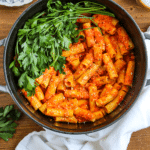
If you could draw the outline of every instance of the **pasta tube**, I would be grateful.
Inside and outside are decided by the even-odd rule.
[[[62,81],[58,84],[57,91],[60,92],[64,92],[66,89],[66,85],[65,87],[64,81]]]
[[[69,51],[64,51],[62,52],[62,56],[67,57],[68,57],[72,55],[78,54],[85,51],[84,47],[85,46],[81,43],[78,44],[74,44],[71,46]]]
[[[47,69],[47,67],[43,75],[43,80],[41,84],[41,85],[43,88],[47,88],[48,85],[51,77],[52,75],[56,74],[56,72],[53,67],[50,67],[50,69]]]
[[[51,97],[55,95],[56,91],[56,89],[60,81],[60,78],[57,76],[53,75],[50,81],[47,89],[45,93],[45,99],[47,99],[47,100],[51,98]]]
[[[58,93],[60,94],[57,94],[51,98],[45,103],[47,103],[47,107],[57,107],[58,105],[58,104],[62,103],[65,99],[64,95],[62,93]]]
[[[96,101],[96,105],[100,107],[106,106],[105,105],[113,100],[118,94],[118,90],[114,88],[113,87],[112,91],[109,91],[111,92],[107,95],[100,98]]]
[[[100,67],[102,64],[102,48],[99,44],[95,44],[93,47],[94,54],[94,58],[95,60],[94,61],[96,65],[97,63]]]
[[[83,29],[85,29],[87,30],[84,30],[85,36],[86,34],[86,39],[87,45],[88,47],[92,47],[95,43],[94,37],[94,33],[92,29],[91,28],[91,23],[84,23],[83,25]]]
[[[118,93],[117,97],[115,99],[109,103],[104,107],[106,112],[109,113],[111,113],[115,108],[116,110],[116,108],[124,98],[127,92],[125,92],[125,91],[121,89]]]
[[[77,123],[77,119],[73,116],[71,117],[55,117],[55,121],[60,122],[66,122],[73,123]]]
[[[122,59],[118,59],[114,64],[115,68],[117,72],[118,74],[122,68],[126,65],[126,62]]]
[[[21,90],[23,94],[30,103],[32,107],[36,110],[42,106],[42,104],[37,98],[35,95],[31,96],[27,96],[27,92],[23,89]]]
[[[43,100],[44,98],[44,94],[41,88],[39,87],[41,86],[37,86],[35,89],[35,95],[39,100]]]
[[[76,79],[80,77],[87,69],[88,68],[93,64],[93,57],[92,53],[87,53],[85,57],[82,62],[81,62],[79,66],[74,74],[74,78]]]
[[[115,27],[118,23],[119,21],[115,18],[105,15],[97,14],[93,15],[94,19],[93,18],[94,22],[95,22],[99,25],[98,26],[108,33],[112,35],[115,34],[116,30],[116,27]]]
[[[93,112],[96,110],[97,110],[96,102],[98,98],[98,94],[97,87],[98,86],[93,85],[89,86],[89,101],[90,111]]]
[[[48,107],[46,111],[45,115],[55,117],[72,117],[73,115],[73,110],[71,109],[66,109],[68,110],[63,109],[59,109],[51,108]]]
[[[99,65],[93,63],[93,65],[83,74],[81,76],[77,81],[78,83],[82,85],[82,86],[86,84],[91,77],[95,74],[99,66]]]
[[[43,80],[43,76],[45,75],[42,75],[34,80],[40,85],[42,82]]]
[[[124,84],[130,86],[132,86],[133,79],[134,75],[135,63],[135,61],[129,61],[127,67],[125,78]]]
[[[116,69],[109,55],[107,54],[109,53],[105,53],[104,55],[103,53],[103,61],[106,66],[106,69],[108,72],[110,79],[116,79],[118,76]]]
[[[45,104],[42,104],[39,108],[40,112],[41,111],[44,115],[47,108],[47,103],[43,103]]]
[[[121,55],[120,49],[118,44],[118,40],[116,35],[108,37],[110,38],[111,43],[115,50],[116,51],[115,60],[122,59],[123,59],[123,55]]]
[[[67,87],[75,87],[76,83],[74,79],[74,77],[70,69],[66,67],[64,70],[66,74],[64,81],[64,85]]]
[[[89,109],[89,104],[88,100],[78,100],[78,107],[79,107],[83,109]]]
[[[100,31],[98,27],[94,27],[96,28],[93,28],[95,41],[96,45],[98,42],[100,49],[103,51],[101,52],[105,51],[105,44],[104,37],[103,37],[101,32]]]
[[[108,76],[101,76],[97,77],[93,77],[92,79],[92,83],[96,84],[97,86],[101,86],[107,84],[108,82]]]
[[[66,59],[72,66],[74,70],[76,70],[80,63],[79,56],[80,55],[71,55],[71,56],[66,58]]]
[[[95,118],[95,120],[97,120],[104,117],[104,115],[100,109],[99,111],[97,111],[93,113]]]
[[[134,48],[134,45],[132,41],[128,35],[126,31],[123,27],[119,27],[117,30],[118,36],[118,41],[122,43],[123,43],[123,44],[125,47],[125,49],[130,50]]]
[[[124,44],[118,41],[118,45],[121,53],[121,55],[126,55],[130,52],[124,47],[126,46],[122,45]]]
[[[106,44],[106,52],[111,56],[109,57],[114,58],[116,55],[116,51],[112,44],[110,40],[110,36],[107,34],[104,35],[104,40]]]
[[[85,119],[85,120],[94,122],[95,120],[94,114],[92,113],[88,110],[87,110],[77,107],[74,111],[74,115],[77,117]]]
[[[89,93],[86,91],[78,90],[74,89],[76,90],[67,90],[64,92],[64,96],[68,98],[72,98],[83,99],[88,99],[89,97]]]
[[[114,87],[110,84],[106,84],[100,95],[100,97],[106,96],[113,88]]]
[[[124,84],[125,76],[125,68],[124,68],[119,72],[117,82],[119,84]]]

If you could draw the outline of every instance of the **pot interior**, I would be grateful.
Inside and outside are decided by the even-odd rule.
[[[15,54],[14,53],[17,36],[18,29],[22,28],[25,22],[34,15],[38,12],[42,11],[42,10],[46,9],[47,0],[42,1],[42,0],[39,1],[33,4],[26,10],[23,13],[17,20],[11,30],[8,36],[4,54],[4,70],[6,82],[11,95],[13,99],[21,110],[38,124],[48,129],[59,132],[72,134],[76,134],[87,133],[97,131],[102,129],[110,125],[115,122],[124,115],[127,111],[135,101],[137,98],[143,86],[145,79],[146,72],[147,66],[147,58],[145,44],[138,26],[136,24],[134,20],[129,16],[127,12],[114,2],[110,1],[98,0],[100,3],[105,5],[110,11],[114,13],[116,17],[120,22],[120,23],[126,30],[133,41],[135,45],[135,47],[134,51],[136,64],[135,73],[133,84],[132,88],[129,91],[124,100],[117,108],[117,109],[110,114],[105,116],[104,118],[100,119],[93,123],[70,124],[66,123],[61,123],[55,122],[49,117],[45,116],[39,111],[35,112],[26,99],[19,93],[17,84],[17,80],[14,76],[12,72],[9,68],[9,66]]]

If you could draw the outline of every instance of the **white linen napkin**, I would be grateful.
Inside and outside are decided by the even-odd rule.
[[[117,122],[103,130],[93,133],[81,135],[71,135],[56,133],[52,131],[45,129],[45,131],[35,132],[33,132],[29,134],[25,137],[23,139],[18,145],[15,150],[126,150],[128,145],[130,141],[130,138],[132,133],[141,129],[146,128],[150,126],[150,99],[149,101],[150,93],[150,86],[146,86],[148,87],[144,87],[144,88],[135,104],[134,105],[126,115]],[[147,78],[150,79],[150,40],[145,39],[146,44],[148,53],[148,73]],[[146,33],[146,34],[150,34],[150,27]]]
[[[21,6],[29,3],[33,1],[31,0],[0,0],[0,5],[9,6],[10,7],[17,6]]]

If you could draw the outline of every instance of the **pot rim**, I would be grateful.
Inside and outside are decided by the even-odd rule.
[[[41,0],[39,0],[28,7],[18,18],[12,27],[8,35],[7,39],[5,43],[5,46],[3,58],[3,66],[5,78],[6,84],[8,88],[10,94],[14,101],[21,110],[24,113],[31,119],[39,125],[45,128],[55,132],[66,134],[71,134],[78,135],[90,133],[96,132],[106,128],[117,122],[120,119],[131,109],[137,100],[146,82],[147,71],[148,61],[148,57],[146,49],[146,45],[145,42],[144,37],[139,27],[135,21],[129,13],[123,8],[120,5],[113,1],[109,1],[114,4],[118,7],[123,10],[132,21],[138,30],[142,39],[143,45],[145,50],[145,54],[146,62],[145,64],[146,66],[144,78],[141,88],[138,93],[136,98],[131,105],[122,115],[118,117],[110,123],[100,128],[88,131],[76,132],[74,130],[76,129],[68,129],[73,131],[75,132],[72,132],[57,130],[49,127],[42,123],[38,121],[32,117],[23,109],[14,95],[12,91],[12,89],[8,80],[6,68],[6,57],[8,45],[9,40],[11,40],[10,38],[13,31],[14,30],[15,30],[16,25],[23,16],[33,7],[39,3],[43,1]]]

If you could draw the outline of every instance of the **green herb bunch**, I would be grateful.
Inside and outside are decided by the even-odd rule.
[[[3,140],[8,141],[8,138],[12,138],[14,133],[15,133],[16,129],[14,128],[18,125],[13,121],[20,119],[19,118],[21,114],[17,109],[14,109],[14,105],[10,105],[9,107],[8,104],[5,108],[1,107],[0,110],[0,138],[5,139]]]
[[[41,75],[49,66],[53,66],[57,72],[58,69],[60,73],[63,73],[63,66],[66,62],[65,57],[61,56],[62,54],[62,50],[69,50],[69,46],[70,44],[78,41],[79,30],[75,30],[77,27],[76,23],[77,19],[83,17],[88,18],[92,20],[92,17],[87,17],[80,15],[84,13],[99,14],[103,14],[111,16],[115,16],[112,13],[105,11],[106,7],[98,3],[87,1],[82,1],[75,4],[69,2],[64,4],[58,0],[55,1],[49,0],[47,4],[47,10],[42,12],[38,13],[26,22],[23,28],[18,30],[18,36],[15,49],[15,57],[14,61],[10,65],[10,67],[14,73],[19,79],[18,84],[20,88],[24,88],[28,93],[28,97],[29,96],[35,93],[35,88],[38,84],[35,84],[35,79]]]

